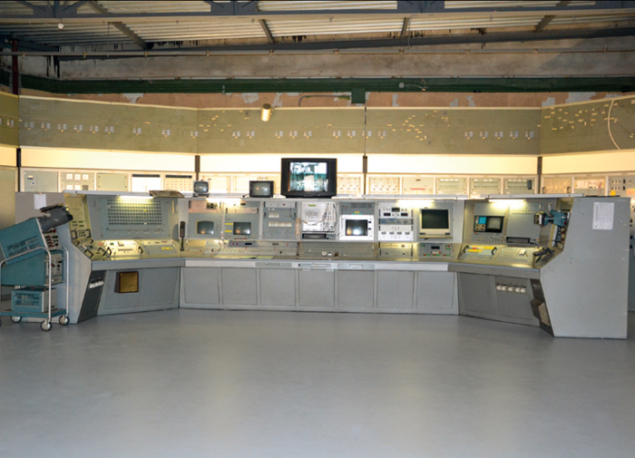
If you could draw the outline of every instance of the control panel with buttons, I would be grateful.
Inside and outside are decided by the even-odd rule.
[[[386,203],[378,206],[379,223],[378,230],[378,241],[413,241],[414,234],[414,230],[412,214],[412,210],[408,208],[403,208],[394,203]]]
[[[453,253],[452,246],[451,244],[431,244],[421,243],[419,246],[419,257],[431,258],[437,257],[442,258],[452,257]]]
[[[502,284],[497,283],[496,286],[496,290],[502,292],[515,293],[524,294],[528,291],[527,290],[526,286],[522,285]]]

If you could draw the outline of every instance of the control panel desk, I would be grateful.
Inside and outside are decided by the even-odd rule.
[[[463,315],[540,327],[555,336],[605,338],[626,338],[627,326],[629,200],[617,197],[548,196],[516,196],[512,199],[493,198],[483,199],[450,198],[426,199],[321,199],[151,198],[131,196],[92,195],[70,194],[65,200],[75,219],[60,238],[70,252],[72,295],[80,306],[70,312],[71,322],[80,322],[97,315],[177,308],[272,310]]]

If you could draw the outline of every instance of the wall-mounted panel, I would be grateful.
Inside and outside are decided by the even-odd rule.
[[[19,106],[20,110],[20,145],[66,148],[137,151],[195,153],[197,148],[197,135],[196,131],[197,113],[196,109],[144,106],[76,101],[29,97],[21,97]]]
[[[361,195],[363,192],[363,175],[352,175],[338,174],[337,181],[337,194],[340,195],[342,194],[347,195]]]
[[[81,169],[114,170],[147,171],[194,172],[194,159],[192,155],[178,154],[166,154],[156,155],[140,152],[124,152],[90,151],[73,149],[51,148],[22,148],[22,167],[35,167]]]
[[[503,194],[532,194],[536,193],[537,185],[537,181],[536,177],[524,177],[504,178]]]
[[[28,170],[23,170],[22,175],[21,190],[25,192],[58,192],[59,185],[58,180],[58,171]]]
[[[372,175],[368,177],[368,184],[367,188],[369,194],[378,195],[395,195],[400,194],[400,188],[401,188],[399,176],[386,176],[382,175],[372,176]]]
[[[541,130],[541,154],[613,150],[635,148],[635,97],[607,99],[601,101],[550,107],[542,109]]]
[[[553,177],[543,176],[542,181],[542,189],[541,193],[546,194],[567,194],[572,192],[573,187],[572,185],[573,181],[573,177]]]
[[[601,196],[606,195],[606,176],[588,175],[582,176],[574,176],[574,193],[580,193],[589,196]]]
[[[97,191],[116,191],[127,192],[129,188],[129,175],[121,173],[97,173]]]
[[[202,154],[209,153],[299,153],[321,154],[344,153],[364,153],[364,108],[308,109],[275,109],[275,110],[268,122],[261,121],[261,111],[257,109],[207,109],[198,111],[198,152]]]
[[[86,191],[95,189],[95,174],[91,172],[71,170],[60,172],[60,189],[64,191]]]
[[[402,179],[402,193],[407,195],[411,195],[420,194],[425,195],[434,194],[435,177],[416,176],[404,176]]]
[[[507,108],[491,109],[451,109],[447,108],[431,109],[420,109],[368,108],[367,113],[367,152],[389,154],[393,153],[410,154],[497,154],[539,155],[540,142],[540,109],[511,109]]]
[[[470,196],[477,196],[491,194],[499,194],[501,191],[501,178],[495,177],[475,177],[470,179]]]
[[[13,95],[0,92],[0,144],[10,146],[19,146],[19,98]],[[14,163],[9,165],[14,165]]]

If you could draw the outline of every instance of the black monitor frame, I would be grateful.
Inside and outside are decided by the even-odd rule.
[[[333,158],[281,158],[281,194],[286,197],[307,198],[329,198],[337,195],[337,159]],[[306,162],[327,163],[327,169],[328,189],[325,191],[293,191],[289,190],[291,170],[290,168],[291,164],[297,162]]]
[[[274,194],[274,181],[262,180],[249,181],[249,196],[252,198],[272,198]],[[270,193],[266,195],[257,195],[254,190],[255,186],[259,184],[263,184],[265,183],[269,184],[270,188]]]

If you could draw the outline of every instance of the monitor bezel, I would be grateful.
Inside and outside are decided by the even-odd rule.
[[[236,221],[233,223],[232,234],[233,236],[238,237],[251,237],[252,235],[252,222],[250,221]],[[248,224],[249,226],[249,234],[239,233],[236,232],[236,229],[237,225],[246,225]]]
[[[196,235],[201,237],[206,236],[211,236],[215,235],[216,229],[216,223],[215,221],[203,220],[199,220],[197,221],[196,222]],[[199,224],[201,224],[202,223],[211,223],[213,229],[211,233],[207,233],[207,232],[203,233],[199,232]]]
[[[337,195],[337,158],[301,158],[281,158],[281,194],[286,197],[305,198],[329,198]],[[289,191],[290,173],[290,165],[295,162],[314,162],[327,164],[327,169],[328,189],[325,191]]]
[[[475,215],[475,219],[473,231],[478,234],[483,233],[497,233],[499,234],[504,232],[505,222],[505,216],[497,215]],[[494,219],[495,218],[501,220],[501,224],[500,229],[494,229],[488,228],[489,223],[490,219]],[[477,223],[478,218],[486,218],[485,230],[477,231],[475,226],[479,223]]]
[[[420,238],[430,238],[442,236],[445,237],[451,237],[452,231],[452,210],[447,208],[421,208],[419,211],[419,234]],[[448,220],[448,227],[440,229],[431,229],[423,228],[423,211],[443,211],[447,212]]]
[[[249,181],[249,197],[254,198],[272,198],[274,194],[274,181],[268,180],[252,180],[254,181]],[[254,186],[257,184],[261,184],[263,183],[268,183],[270,186],[270,193],[266,195],[255,195],[254,192]]]

